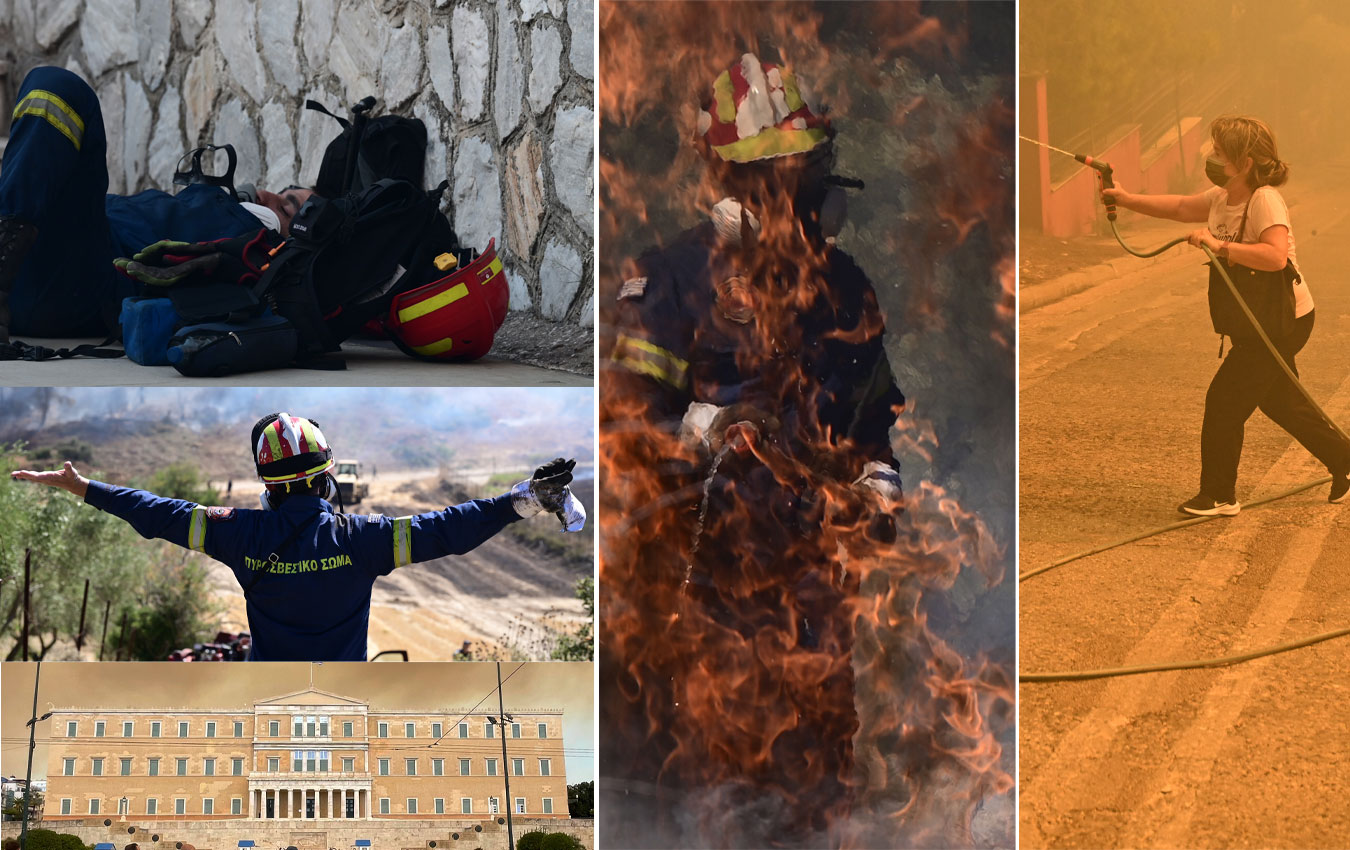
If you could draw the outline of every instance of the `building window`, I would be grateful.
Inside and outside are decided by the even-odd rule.
[[[521,738],[521,727],[519,723],[512,723],[512,738]]]
[[[186,798],[175,798],[175,814],[182,815],[186,814]]]
[[[306,758],[306,770],[309,772],[315,772],[317,769],[317,757],[318,755],[316,751],[307,751]]]
[[[149,798],[146,802],[146,815],[157,815],[157,800],[154,798]]]
[[[405,759],[405,775],[410,776],[417,776],[417,759],[413,758]]]
[[[441,738],[443,734],[443,723],[436,722],[432,724],[431,734],[433,738]]]
[[[176,775],[181,776],[187,776],[187,768],[188,758],[177,758],[176,763],[177,771]]]
[[[469,725],[466,721],[459,724],[459,737],[466,740],[469,736]]]
[[[484,728],[484,737],[490,739],[495,737],[494,725],[491,723],[485,723]]]
[[[178,737],[183,738],[188,737],[188,731],[189,725],[187,721],[183,721],[178,723]]]
[[[462,814],[472,814],[472,802],[471,798],[461,798],[461,808]]]
[[[105,721],[95,721],[95,737],[104,737],[105,731]]]
[[[433,759],[433,776],[440,776],[444,775],[444,769],[443,767],[444,759]]]
[[[232,798],[231,803],[231,815],[242,815],[242,798]]]
[[[380,758],[378,761],[378,775],[385,776],[389,775],[389,758]]]
[[[385,815],[390,814],[390,798],[380,798],[380,814]]]
[[[280,757],[269,757],[267,760],[267,768],[268,772],[279,772]]]
[[[71,776],[75,775],[75,758],[63,758],[63,775],[67,776]]]
[[[354,724],[350,721],[343,721],[343,736],[349,738],[354,736]]]
[[[319,718],[319,735],[322,737],[328,737],[330,733],[330,718],[327,716],[323,716]]]
[[[406,802],[407,806],[407,814],[417,814],[417,798],[407,798]]]
[[[319,770],[322,772],[328,772],[330,769],[330,751],[319,751]]]
[[[551,776],[551,759],[539,759],[539,776]]]
[[[499,799],[495,797],[489,797],[489,814],[499,814]]]
[[[513,775],[520,776],[524,775],[524,758],[512,758],[512,769]]]
[[[66,736],[72,738],[77,737],[77,732],[78,726],[77,721],[67,721],[67,729]]]
[[[294,751],[292,755],[292,768],[293,772],[299,772],[303,771],[303,751]]]
[[[159,770],[160,758],[150,758],[148,761],[148,776],[159,776]]]
[[[378,725],[378,737],[383,738],[388,738],[388,724],[385,722],[380,722]]]
[[[354,757],[344,757],[342,761],[342,768],[343,772],[350,773],[354,772]]]
[[[486,762],[486,776],[497,776],[497,760],[494,758],[489,758],[485,760]]]
[[[434,798],[434,813],[440,815],[445,814],[444,798]]]
[[[526,798],[516,798],[515,805],[516,806],[515,811],[516,814],[526,814]]]
[[[232,758],[231,763],[231,772],[233,776],[242,776],[243,764],[243,758]]]
[[[133,737],[134,731],[134,721],[124,721],[122,725],[122,737],[127,738]]]
[[[542,801],[542,810],[544,814],[553,814],[552,798],[544,798]]]
[[[60,813],[63,815],[68,815],[72,813],[72,798],[64,798],[61,800]]]
[[[132,758],[120,758],[120,776],[130,776],[131,772]]]
[[[275,720],[273,721],[269,721],[269,737],[280,737],[280,722]]]
[[[538,723],[538,737],[541,739],[546,739],[548,736],[548,728],[546,723]]]
[[[292,737],[303,737],[304,733],[304,718],[301,716],[293,716]]]
[[[100,814],[100,800],[96,798],[89,800],[89,814],[94,815]]]
[[[234,721],[233,726],[234,738],[242,738],[243,736],[244,723],[241,721]]]
[[[466,776],[471,775],[471,759],[459,759],[460,769],[460,776]]]
[[[103,758],[92,758],[92,776],[99,776],[103,775]]]
[[[205,815],[210,815],[214,814],[214,800],[210,798],[204,798],[202,805],[202,813]]]
[[[151,721],[151,738],[157,738],[161,737],[161,732],[162,724],[158,721]]]
[[[216,759],[212,758],[207,758],[203,760],[204,772],[204,776],[215,776],[215,765]]]
[[[415,728],[415,722],[407,722],[405,725],[405,738],[412,738],[416,737]]]
[[[306,731],[308,737],[315,737],[318,735],[317,722],[317,717],[313,716],[306,717]]]

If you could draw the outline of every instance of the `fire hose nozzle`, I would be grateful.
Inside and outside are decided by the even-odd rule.
[[[1084,154],[1075,154],[1074,159],[1098,171],[1102,189],[1114,188],[1113,171],[1109,163],[1100,160]],[[1106,203],[1106,208],[1108,220],[1116,221],[1116,205],[1112,203]]]

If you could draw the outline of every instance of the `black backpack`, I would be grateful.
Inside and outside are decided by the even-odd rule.
[[[371,119],[368,114],[375,104],[374,97],[367,97],[353,106],[351,121],[337,116],[315,101],[307,99],[305,107],[335,118],[344,129],[326,148],[314,189],[326,198],[338,198],[350,192],[360,192],[382,178],[404,180],[420,188],[424,185],[424,168],[427,145],[426,127],[421,120],[394,115],[386,115]],[[354,139],[359,139],[359,144],[353,147]]]

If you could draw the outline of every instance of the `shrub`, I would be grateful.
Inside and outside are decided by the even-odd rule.
[[[87,846],[76,836],[45,829],[35,829],[28,832],[26,846],[27,850],[88,850]]]
[[[584,847],[578,839],[566,833],[560,832],[553,832],[545,836],[539,850],[584,850]]]
[[[516,841],[516,846],[517,850],[543,850],[543,842],[546,836],[544,832],[539,830],[535,830],[521,835]]]

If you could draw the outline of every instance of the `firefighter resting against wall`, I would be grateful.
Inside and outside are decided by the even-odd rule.
[[[332,475],[333,453],[316,422],[281,412],[262,418],[253,428],[251,442],[258,476],[266,486],[260,510],[204,506],[83,478],[68,461],[60,472],[14,471],[10,477],[68,490],[88,503],[126,521],[145,538],[159,538],[205,554],[229,566],[243,589],[252,639],[251,661],[365,661],[372,586],[376,578],[411,564],[471,551],[513,522],[547,511],[555,513],[569,532],[582,529],[586,513],[569,491],[575,460],[555,459],[499,497],[475,500],[438,511],[403,517],[334,513],[330,500],[338,495]]]
[[[606,408],[640,421],[607,422],[614,445],[656,434],[678,434],[688,451],[682,463],[659,457],[664,493],[700,491],[716,457],[717,473],[708,479],[703,519],[686,501],[634,526],[661,525],[679,543],[697,535],[694,552],[645,537],[629,562],[606,567],[618,611],[633,611],[634,623],[672,617],[646,588],[658,573],[684,583],[679,593],[693,607],[671,628],[691,630],[692,651],[601,639],[613,664],[631,664],[640,680],[615,737],[634,737],[614,745],[637,755],[624,767],[629,777],[645,781],[676,776],[694,788],[724,780],[774,788],[812,805],[798,806],[784,834],[823,829],[822,812],[846,810],[852,766],[851,739],[857,727],[851,664],[853,630],[848,599],[859,587],[823,527],[841,518],[825,511],[843,510],[878,521],[868,533],[893,536],[902,483],[888,433],[904,403],[883,348],[883,320],[869,278],[833,241],[843,223],[844,187],[862,184],[832,174],[834,129],[789,70],[747,54],[718,77],[700,113],[698,144],[724,197],[706,221],[637,260],[638,272],[618,292],[617,333],[606,377]],[[719,694],[738,716],[731,722],[693,716],[698,681],[722,668],[729,675],[719,683],[748,690]],[[735,765],[747,741],[777,727],[768,758]],[[787,680],[785,670],[810,664],[823,673],[808,687]],[[789,729],[767,718],[784,704],[791,705]],[[761,651],[769,645],[784,651],[775,661]],[[645,712],[660,714],[650,733]],[[653,451],[638,447],[629,459]]]

